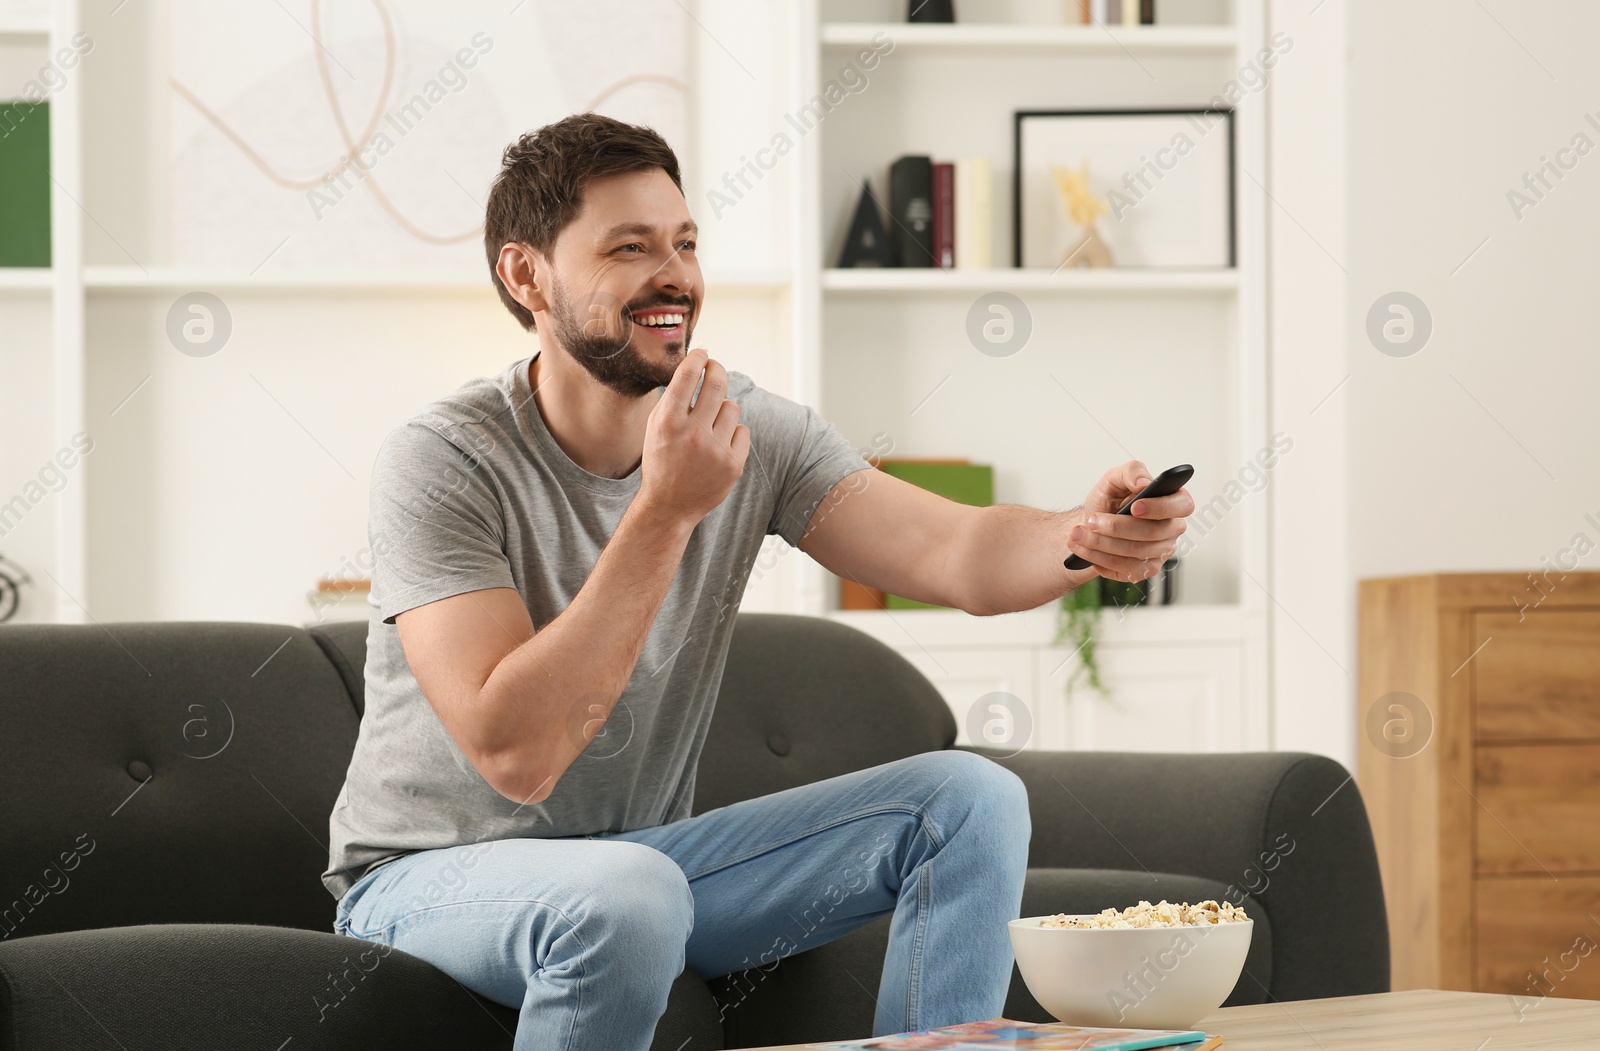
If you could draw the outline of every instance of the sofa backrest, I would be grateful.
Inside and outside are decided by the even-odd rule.
[[[824,618],[740,612],[737,617],[716,708],[697,770],[694,813],[925,752],[952,747],[956,731],[954,718],[940,694],[916,668],[889,647],[857,629]],[[365,623],[338,623],[311,629],[359,697],[367,631]]]
[[[331,930],[334,903],[318,879],[327,862],[328,818],[354,745],[358,719],[345,684],[316,641],[306,631],[291,626],[221,622],[161,622],[78,625],[6,625],[0,632],[0,940],[67,930],[146,923],[228,922]]]
[[[331,930],[334,904],[319,881],[327,861],[328,819],[354,747],[362,706],[367,624],[351,621],[312,628],[224,622],[157,622],[96,625],[0,625],[0,940],[59,931],[145,923],[226,922]],[[935,689],[905,659],[860,631],[824,619],[740,613],[697,780],[695,812],[953,744],[955,720]]]

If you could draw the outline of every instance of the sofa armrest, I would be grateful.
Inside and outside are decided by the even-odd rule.
[[[1281,1001],[1388,991],[1390,976],[1386,909],[1374,844],[1362,798],[1350,774],[1333,759],[1304,753],[1184,754],[1026,751],[1010,756],[994,748],[968,747],[1014,771],[1026,784],[1033,821],[1029,866],[1140,870],[1205,876],[1235,889],[1228,894],[1236,903],[1246,894],[1259,901],[1271,920],[1273,962],[1270,997]]]
[[[159,1047],[177,1049],[228,1048],[417,1048],[510,1049],[513,1043],[518,1013],[478,997],[423,960],[388,946],[330,933],[251,925],[181,924],[108,928],[25,937],[0,944],[0,1051],[42,1048]]]

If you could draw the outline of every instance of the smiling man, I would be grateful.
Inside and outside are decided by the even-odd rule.
[[[507,149],[487,207],[485,246],[501,301],[539,340],[539,351],[428,406],[388,436],[373,470],[369,527],[374,560],[364,714],[344,787],[330,819],[331,860],[322,882],[338,901],[335,930],[421,956],[484,997],[521,1009],[516,1048],[645,1050],[674,980],[686,966],[703,978],[764,966],[893,913],[874,1026],[876,1034],[989,1018],[1001,1012],[1013,964],[1005,923],[1018,914],[1031,829],[1020,780],[990,759],[956,750],[925,754],[692,816],[695,771],[725,663],[735,606],[764,537],[776,533],[838,574],[903,595],[986,614],[1037,607],[1100,574],[1127,581],[1151,577],[1171,554],[1193,504],[1187,493],[1139,502],[1132,517],[1109,514],[1149,479],[1138,462],[1113,468],[1072,512],[958,505],[876,471],[815,411],[767,392],[690,345],[706,297],[676,157],[656,132],[585,113],[531,132]],[[1091,570],[1066,571],[1066,553],[1087,557]]]

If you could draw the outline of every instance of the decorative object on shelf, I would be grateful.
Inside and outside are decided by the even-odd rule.
[[[838,263],[839,268],[870,267],[889,267],[894,265],[893,245],[883,219],[879,204],[872,192],[870,180],[863,179],[861,194]]]
[[[955,23],[954,0],[908,0],[908,12],[907,21],[913,23]]]
[[[992,175],[989,157],[979,155],[955,161],[954,182],[955,204],[955,268],[966,270],[987,270],[992,267],[993,215]]]
[[[1138,582],[1124,582],[1102,577],[1098,579],[1104,604],[1120,608],[1149,605],[1171,605],[1176,599],[1176,587],[1179,559],[1173,558],[1164,563],[1161,572],[1154,577]]]
[[[1113,255],[1099,233],[1095,220],[1110,208],[1106,201],[1093,195],[1089,189],[1088,162],[1086,158],[1079,170],[1053,165],[1051,171],[1067,215],[1071,221],[1082,228],[1082,235],[1066,249],[1059,268],[1072,267],[1102,268],[1113,266]]]
[[[0,100],[0,267],[47,267],[51,265],[51,201],[48,104]]]
[[[1100,576],[1097,581],[1102,596],[1102,604],[1121,609],[1148,604],[1150,599],[1150,580],[1131,582],[1118,581]]]
[[[931,158],[925,155],[907,155],[894,162],[890,170],[890,215],[896,265],[904,267],[933,267],[933,175]]]
[[[1069,697],[1081,684],[1109,699],[1111,694],[1103,682],[1097,660],[1103,607],[1103,597],[1098,577],[1061,596],[1059,601],[1056,633],[1053,644],[1070,646],[1077,660],[1066,680],[1064,691]]]
[[[993,502],[993,468],[988,465],[973,464],[964,459],[883,459],[878,464],[878,468],[886,473],[952,500],[974,506],[990,506]],[[935,609],[943,607],[889,594],[884,596],[884,606],[889,609]]]
[[[1150,582],[1156,604],[1171,605],[1178,599],[1180,559],[1175,557],[1164,562],[1161,574]]]
[[[1015,266],[1056,268],[1082,235],[1062,206],[1063,196],[1053,169],[1077,164],[1093,175],[1084,192],[1103,194],[1108,213],[1096,220],[1096,231],[1120,267],[1232,267],[1235,261],[1233,110],[1213,109],[1022,111],[1015,113],[1013,230]]]
[[[17,612],[21,601],[21,586],[32,582],[27,573],[14,563],[9,562],[0,555],[0,623],[7,621]]]
[[[1139,0],[1139,24],[1144,25],[1154,25],[1156,22],[1156,16],[1155,12],[1156,4],[1156,0]]]

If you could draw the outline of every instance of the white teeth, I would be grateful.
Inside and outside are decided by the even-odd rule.
[[[664,327],[678,325],[684,323],[685,315],[681,313],[671,314],[651,314],[634,317],[635,322],[643,325]]]

